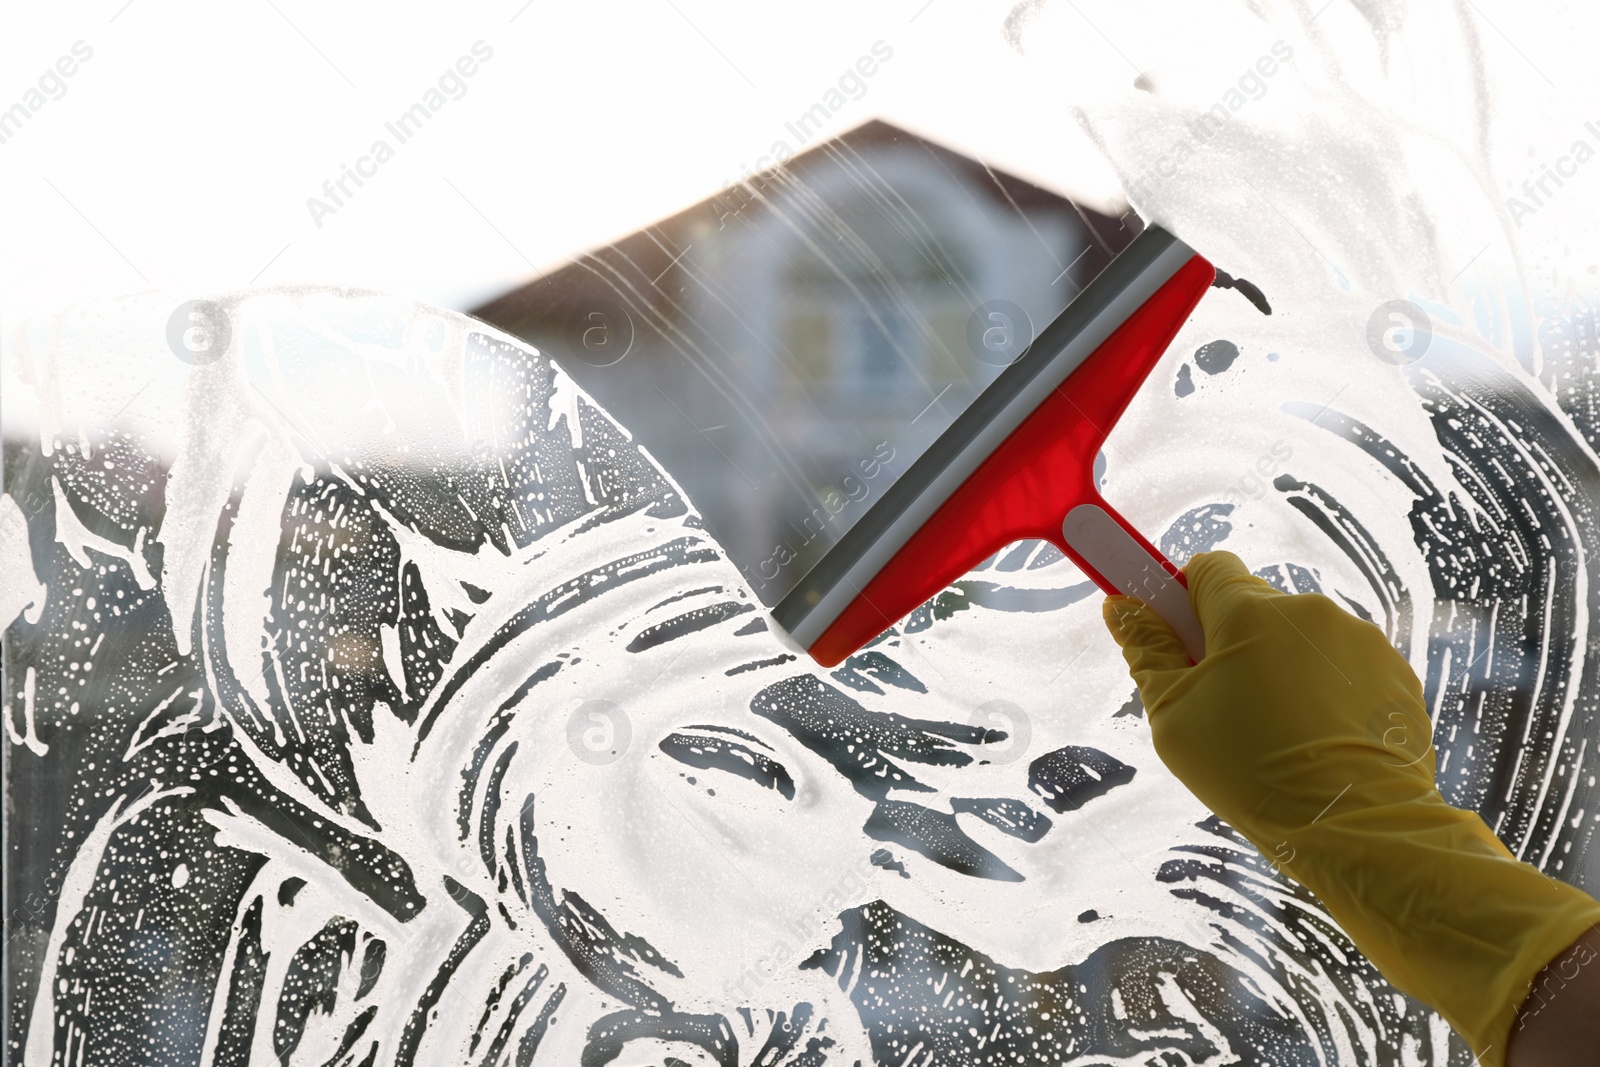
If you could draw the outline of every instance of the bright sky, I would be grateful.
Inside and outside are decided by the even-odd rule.
[[[498,2],[449,5],[312,4],[302,0],[249,0],[227,5],[140,0],[105,0],[90,5],[14,5],[0,42],[0,107],[37,106],[20,130],[0,126],[0,199],[5,212],[0,291],[4,348],[19,318],[78,302],[156,289],[194,296],[257,285],[315,282],[377,288],[462,308],[717,192],[781,139],[799,146],[784,124],[818,103],[873,46],[892,53],[833,117],[830,134],[879,116],[1057,190],[1106,206],[1119,195],[1110,171],[1077,128],[1059,88],[1039,81],[1001,35],[1009,2],[958,0],[837,1],[782,7],[718,0],[627,0],[621,3]],[[1086,26],[1076,78],[1132,82],[1132,61]],[[404,144],[384,127],[438,86],[446,74],[445,104]],[[333,212],[314,219],[306,201],[359,162],[370,173]],[[452,84],[448,74],[480,42],[471,75]],[[361,161],[381,137],[395,150],[382,164]]]

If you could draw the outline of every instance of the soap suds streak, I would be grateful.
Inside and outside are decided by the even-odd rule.
[[[1354,445],[1389,473],[1414,498],[1407,515],[1418,553],[1428,566],[1438,621],[1429,637],[1426,688],[1433,711],[1441,793],[1452,803],[1477,810],[1517,855],[1575,875],[1584,870],[1595,835],[1594,818],[1572,820],[1566,813],[1596,809],[1592,747],[1582,744],[1599,730],[1600,666],[1574,644],[1585,620],[1595,617],[1597,590],[1582,578],[1600,543],[1593,501],[1600,498],[1600,476],[1589,453],[1527,387],[1479,357],[1458,353],[1449,377],[1419,368],[1410,377],[1461,491],[1439,489],[1401,449],[1370,427],[1333,411],[1322,415],[1316,424]],[[1291,477],[1278,486],[1322,528],[1337,532],[1332,540],[1363,569],[1384,602],[1402,606],[1409,602],[1392,570],[1369,567],[1377,548],[1370,535],[1321,493],[1311,495]],[[1558,398],[1575,420],[1596,408],[1590,392],[1569,387]],[[1591,374],[1579,380],[1600,392],[1600,379]],[[1593,423],[1577,422],[1585,436],[1595,433]],[[1393,625],[1390,636],[1399,643],[1407,634]],[[1293,412],[1310,418],[1309,406]],[[1391,616],[1403,623],[1409,611]]]
[[[1418,1047],[1429,1049],[1423,1062],[1471,1064],[1472,1056],[1458,1040],[1441,1046],[1430,1031],[1428,1010],[1410,998],[1377,994],[1382,981],[1368,961],[1350,947],[1305,888],[1286,882],[1246,840],[1213,816],[1200,824],[1215,840],[1173,849],[1183,856],[1164,861],[1156,877],[1179,898],[1192,901],[1217,915],[1219,932],[1231,951],[1255,965],[1278,994],[1276,1005],[1279,1016],[1296,1020],[1308,1043],[1330,1062],[1337,1059],[1340,1036],[1360,1049],[1364,1032],[1392,1035],[1379,1045],[1377,1062],[1401,1062],[1398,1035],[1410,1035]],[[1348,1012],[1346,1004],[1362,1004],[1361,1013]]]
[[[755,610],[755,604],[724,601],[719,603],[696,609],[665,621],[648,626],[629,642],[627,650],[631,652],[643,651],[703,630],[735,617]]]
[[[882,652],[871,648],[846,659],[843,665],[833,671],[830,676],[847,687],[883,696],[885,691],[879,684],[926,694],[927,688],[921,681]]]
[[[483,1056],[482,1063],[499,1063],[501,1054],[507,1046],[523,1013],[539,992],[549,973],[547,966],[541,966],[527,979],[506,1011],[505,1016]],[[518,1047],[517,1064],[529,1064],[538,1042],[547,1026],[549,1018],[564,997],[564,990],[549,995],[542,1005],[534,1025],[528,1028],[523,1040]],[[489,1017],[491,1009],[485,1013],[485,1022]]]
[[[1274,481],[1274,486],[1289,504],[1319,528],[1325,537],[1357,567],[1382,606],[1384,613],[1383,629],[1393,644],[1402,649],[1409,648],[1412,628],[1412,606],[1410,596],[1381,547],[1361,523],[1350,515],[1328,494],[1317,486],[1301,482],[1288,475],[1280,475]]]
[[[26,519],[28,555],[6,588],[47,587],[35,614],[4,619],[9,778],[7,1055],[29,1062],[274,1064],[276,1021],[307,1003],[285,979],[296,956],[326,961],[289,1059],[301,1064],[711,1062],[733,1065],[1072,1063],[1453,1064],[1472,1058],[1423,1007],[1392,994],[1314,903],[1222,824],[1157,818],[1164,790],[1119,664],[1081,663],[1037,709],[1028,762],[994,763],[1004,733],[966,725],[975,704],[1011,691],[1061,633],[1103,642],[1092,586],[1037,544],[1006,548],[839,672],[813,671],[756,617],[725,618],[632,653],[624,646],[682,589],[749,591],[651,458],[538,354],[458,317],[372,294],[278,291],[226,298],[241,352],[193,374],[161,415],[82,427],[56,367],[172,363],[127,338],[159,338],[171,304],[129,301],[138,330],[89,329],[71,312],[36,357],[53,424],[38,437],[5,441],[5,489]],[[1592,582],[1597,378],[1593,314],[1538,320],[1540,351],[1516,350],[1527,377],[1428,359],[1357,420],[1327,406],[1279,487],[1237,506],[1198,485],[1160,486],[1148,530],[1173,557],[1235,546],[1279,589],[1326,592],[1410,644],[1423,672],[1447,798],[1480,809],[1516,849],[1557,875],[1594,885]],[[1282,315],[1266,321],[1231,293],[1201,306],[1207,328],[1179,353],[1184,399],[1158,380],[1159,412],[1205,417],[1233,393],[1260,397],[1262,338],[1295,367],[1367,355],[1355,326],[1296,343],[1293,326],[1328,306],[1326,263],[1358,264],[1389,296],[1465,267],[1438,249],[1438,218],[1403,156],[1419,140],[1440,172],[1458,158],[1485,190],[1490,91],[1472,13],[1450,5],[1397,18],[1374,4],[1322,16],[1316,35],[1334,40],[1346,15],[1382,50],[1374,69],[1424,72],[1424,108],[1293,38],[1319,97],[1296,97],[1287,74],[1151,196],[1150,212],[1230,268],[1267,280]],[[882,285],[896,310],[918,311],[871,241],[793,173],[759,192],[811,237],[823,270]],[[719,360],[778,358],[764,324],[723,289],[712,293],[746,333],[729,347],[674,292],[668,342],[745,419],[764,417]],[[1136,93],[1149,110],[1081,116],[1131,188],[1193,102]],[[945,282],[976,298],[958,253],[907,197],[862,159],[868,213],[891,218]],[[662,738],[732,736],[790,772],[795,799],[715,765],[691,785]],[[573,707],[593,698],[624,704],[635,737],[613,764],[578,759],[563,731]],[[594,255],[583,262],[646,315],[648,263]],[[1251,553],[1267,515],[1304,536],[1281,559]],[[1137,845],[1138,863],[1106,865],[1093,837],[1103,820]],[[958,869],[970,842],[1024,877],[1003,883]],[[1426,142],[1454,98],[1466,100],[1463,144]],[[330,923],[376,949],[326,958],[317,940]],[[907,843],[889,852],[866,829],[879,812],[895,813]],[[796,491],[809,473],[781,451],[762,458]],[[1434,436],[1387,445],[1419,404]],[[1342,474],[1354,462],[1377,482],[1359,494]],[[1321,289],[1272,258],[1310,261]],[[1233,477],[1254,469],[1255,449],[1227,457]],[[683,277],[711,289],[715,280],[685,257]],[[1198,63],[1205,35],[1174,34]],[[1234,305],[1254,326],[1218,328]]]
[[[659,749],[671,758],[687,766],[703,770],[712,769],[725,771],[747,779],[763,787],[775,790],[786,799],[793,800],[795,792],[793,779],[781,763],[747,745],[726,738],[678,731],[665,736],[658,744]]]
[[[1038,758],[1030,764],[1028,786],[1031,791],[1039,795],[1051,809],[1059,813],[1080,808],[1086,803],[1133,779],[1137,769],[1095,749],[1078,746],[1066,746]]]
[[[719,559],[714,549],[704,546],[700,538],[686,537],[675,540],[656,549],[631,555],[563,583],[517,613],[514,618],[505,624],[440,687],[418,729],[418,747],[426,739],[435,722],[451,699],[472,676],[515,639],[541,623],[565,613],[603,594],[611,583],[626,583],[674,566]]]
[[[446,875],[443,880],[446,892],[470,917],[469,923],[445,955],[431,981],[411,1013],[399,1038],[395,1056],[396,1067],[412,1067],[423,1035],[432,1020],[434,1011],[454,975],[466,957],[490,931],[491,924],[486,903],[483,899]]]
[[[311,1012],[329,1014],[336,1003],[336,990],[342,969],[350,963],[355,951],[357,924],[347,920],[330,919],[320,931],[295,951],[285,974],[272,1035],[273,1052],[282,1061],[289,1061],[300,1042]]]
[[[958,813],[966,812],[975,815],[1003,832],[1028,842],[1036,842],[1042,839],[1053,825],[1049,817],[1035,811],[1026,804],[1009,798],[954,798],[951,802],[952,810]]]
[[[884,798],[878,801],[863,827],[864,832],[872,839],[901,845],[930,859],[942,866],[966,875],[1000,881],[1020,881],[1023,877],[992,852],[980,845],[962,830],[952,813],[939,811],[918,803]]]
[[[235,956],[227,987],[225,1007],[213,1061],[219,1067],[241,1067],[248,1064],[260,1007],[261,995],[265,985],[268,956],[262,946],[262,919],[265,900],[259,894],[250,903],[239,924],[234,943]]]
[[[724,672],[725,676],[730,676],[776,666],[795,661],[798,657],[790,653],[784,653],[778,656],[746,662],[729,668]]]
[[[254,465],[274,447],[237,434],[236,478],[202,536],[208,567],[191,593],[139,587],[139,569],[163,574],[160,503],[141,505],[150,534],[100,523],[146,557],[143,567],[88,549],[88,567],[62,543],[48,503],[27,514],[31,564],[50,592],[38,621],[10,620],[6,650],[9,707],[33,668],[40,749],[12,743],[13,799],[27,806],[29,862],[8,865],[15,900],[61,885],[77,848],[131,796],[181,785],[80,857],[94,884],[60,915],[43,908],[14,940],[9,1039],[40,1053],[81,1049],[108,1062],[345,1062],[610,1062],[638,1041],[723,1063],[809,1067],[858,1061],[964,1063],[1231,1054],[1247,1062],[1331,1062],[1343,1033],[1413,1034],[1434,1062],[1467,1061],[1459,1044],[1431,1046],[1429,1014],[1359,968],[1337,928],[1225,828],[1175,826],[1145,873],[1196,940],[1121,935],[1114,898],[1096,897],[1093,939],[1030,971],[985,948],[983,932],[1026,922],[997,902],[982,917],[941,911],[938,898],[967,882],[1010,894],[1038,881],[1036,853],[1150,785],[1129,751],[1062,743],[1010,766],[989,761],[1012,737],[968,720],[928,661],[948,632],[1061,619],[1095,606],[1086,582],[1047,545],[1014,545],[835,672],[813,671],[740,607],[754,602],[669,481],[579,393],[580,444],[544,405],[555,373],[540,356],[460,324],[456,344],[474,386],[534,397],[535,465],[513,461],[514,433],[452,451],[439,426],[395,430],[437,442],[423,463],[396,464],[337,424],[350,403],[301,419],[321,450],[293,471]],[[785,928],[786,961],[749,982],[705,959],[723,935],[713,908],[686,924],[662,918],[653,901],[666,871],[754,895],[798,884],[810,835],[864,868],[812,902],[785,894],[735,919],[747,923],[797,906],[814,919]],[[633,868],[603,857],[608,839],[688,847],[713,825],[739,842],[742,869]],[[568,759],[567,715],[592,696],[625,703],[635,738],[615,766]],[[1183,553],[1227,545],[1243,526],[1237,509],[1207,504],[1175,519],[1160,541]],[[1557,431],[1519,414],[1520,439],[1539,429],[1538,447],[1498,457],[1469,486],[1545,463],[1576,463]],[[37,443],[6,442],[7,485],[46,501],[59,485]],[[315,300],[294,307],[237,308],[242,333],[320,317]],[[1301,494],[1341,518],[1328,553],[1366,552],[1361,515],[1343,516],[1331,494]],[[192,651],[179,652],[167,597],[201,596]],[[1586,786],[1569,775],[1547,790],[1556,821],[1592,807]],[[155,938],[184,949],[157,982],[133,967]],[[1299,590],[1319,584],[1311,566],[1282,560],[1262,572]],[[228,586],[236,568],[264,558],[264,597]],[[460,408],[523,425],[515,405],[469,395]],[[1564,617],[1514,613],[1506,600],[1483,618],[1558,628]],[[1067,867],[1075,884],[1104,886],[1139,873]],[[1382,578],[1376,587],[1341,591],[1359,604],[1400,603]],[[1110,719],[1127,694],[1122,681],[1101,710],[1072,703],[1069,715]],[[1531,771],[1499,778],[1526,806],[1539,792]],[[1506,632],[1478,665],[1521,662]],[[111,1000],[141,1026],[118,1029],[97,1008]],[[60,488],[85,530],[98,506]],[[629,651],[646,624],[682,630]],[[1530,845],[1560,858],[1566,839],[1552,833]],[[1501,701],[1488,714],[1516,721],[1517,704]],[[1223,388],[1247,356],[1207,380]],[[1370,535],[1388,556],[1409,547]]]
[[[516,753],[518,742],[513,741],[499,752],[484,789],[483,813],[479,828],[479,854],[488,873],[493,876],[497,873],[494,834],[501,802],[502,788],[506,774]]]
[[[1211,955],[1166,939],[1121,939],[1107,943],[1079,964],[1039,974],[1009,968],[877,902],[845,914],[839,936],[804,965],[834,976],[873,1025],[869,1031],[876,1063],[995,1064],[1203,1063],[1227,1053],[1244,1062],[1314,1066],[1322,1062],[1314,1042]],[[1119,991],[1116,999],[1083,998],[1078,991],[1109,986]]]
[[[924,792],[934,789],[920,782],[889,757],[909,762],[960,767],[974,759],[951,742],[980,743],[986,739],[983,728],[962,724],[913,720],[896,714],[870,711],[838,689],[804,673],[767,686],[752,700],[751,711],[788,731],[802,744],[828,761],[864,796],[877,801],[895,788]]]
[[[643,1036],[688,1041],[705,1049],[721,1064],[735,1064],[736,1040],[725,1018],[681,1012],[645,982],[634,964],[643,964],[678,976],[682,973],[640,936],[619,933],[580,897],[565,891],[557,904],[539,849],[535,823],[535,798],[530,795],[523,800],[520,816],[521,845],[528,888],[527,902],[564,953],[587,979],[632,1007],[602,1017],[592,1027],[583,1067],[600,1066],[615,1056],[626,1041]]]

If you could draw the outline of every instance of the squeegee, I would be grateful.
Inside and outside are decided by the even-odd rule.
[[[774,619],[823,666],[833,666],[856,652],[999,549],[1021,539],[1042,539],[1055,545],[1106,593],[1138,597],[1170,624],[1196,663],[1204,656],[1203,634],[1191,608],[1182,572],[1100,496],[1094,477],[1094,460],[1118,419],[1215,277],[1212,265],[1169,232],[1151,225],[1122,250],[886,491],[773,609]]]

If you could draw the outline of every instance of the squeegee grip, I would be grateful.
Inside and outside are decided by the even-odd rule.
[[[1062,536],[1074,559],[1104,591],[1135,597],[1148,605],[1174,629],[1193,663],[1199,663],[1205,654],[1204,634],[1193,609],[1181,572],[1108,505],[1102,502],[1079,504],[1070,511],[1063,522]]]

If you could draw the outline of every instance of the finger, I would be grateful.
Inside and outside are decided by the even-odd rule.
[[[1147,708],[1151,708],[1182,673],[1191,667],[1191,661],[1181,641],[1171,627],[1152,609],[1138,599],[1122,596],[1107,597],[1103,607],[1103,617],[1110,632],[1119,645]]]
[[[1233,553],[1221,550],[1195,554],[1184,568],[1192,605],[1209,645],[1226,618],[1240,606],[1253,598],[1286,596],[1268,583],[1252,574],[1242,560]]]
[[[1123,596],[1109,596],[1103,606],[1103,616],[1110,631],[1134,670],[1160,670],[1186,668],[1192,664],[1180,640],[1169,624],[1145,603],[1135,598]]]

